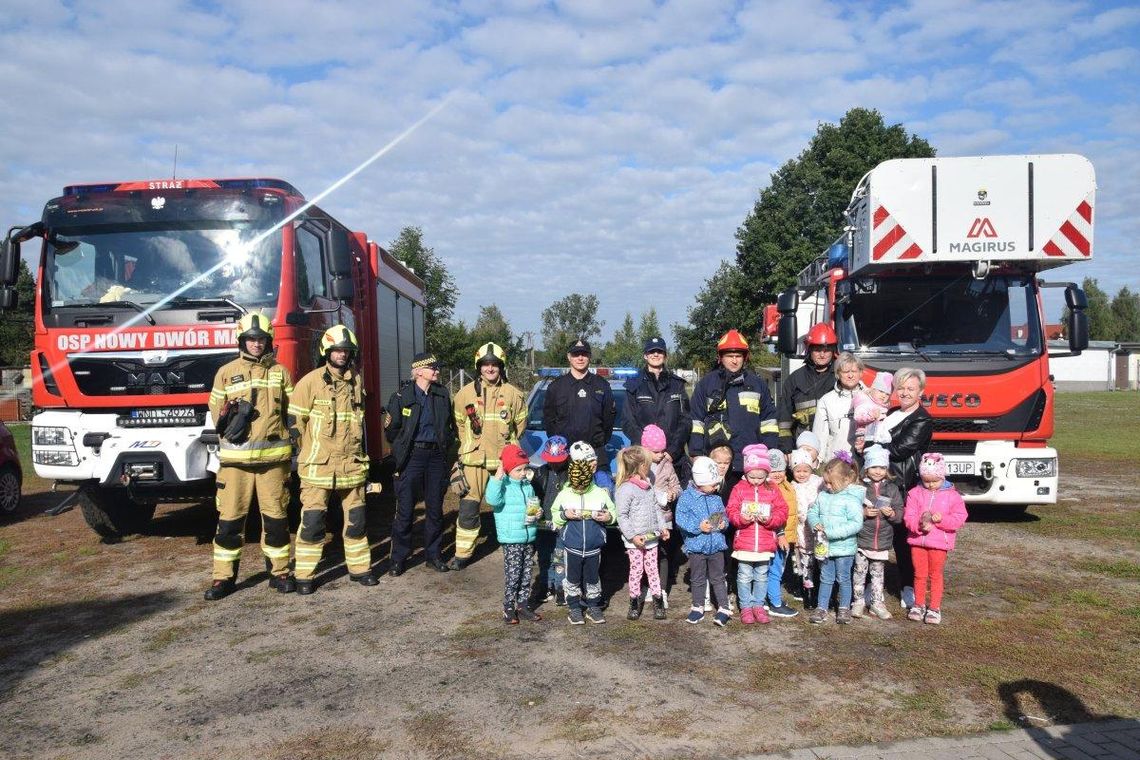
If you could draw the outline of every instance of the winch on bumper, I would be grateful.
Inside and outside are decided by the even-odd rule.
[[[1056,503],[1059,477],[1058,455],[1055,449],[1049,447],[1031,448],[1017,448],[1012,441],[977,441],[973,455],[945,452],[948,470],[948,478],[957,488],[967,503],[1022,505]],[[931,448],[939,451],[939,441],[935,441]]]
[[[128,486],[153,487],[207,484],[217,468],[216,439],[212,428],[203,424],[204,414],[184,418],[179,425],[134,425],[141,418],[120,413],[92,413],[53,409],[36,415],[32,422],[32,458],[37,475],[42,478],[61,481],[94,481],[104,486]],[[147,421],[162,419],[142,417]]]

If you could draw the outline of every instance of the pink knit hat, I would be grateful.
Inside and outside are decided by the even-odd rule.
[[[654,424],[649,424],[643,429],[640,442],[642,446],[655,453],[665,451],[666,447],[666,439],[664,431],[658,426]]]
[[[888,395],[892,392],[893,384],[893,377],[892,373],[886,372],[878,372],[875,377],[872,384],[871,388],[887,393]]]
[[[941,453],[934,452],[923,454],[921,460],[919,467],[920,476],[924,478],[941,479],[945,479],[947,472],[947,464]]]
[[[755,471],[760,470],[767,472],[771,472],[771,466],[768,454],[768,448],[763,444],[752,444],[744,447],[742,452],[743,462],[743,470],[745,474]]]

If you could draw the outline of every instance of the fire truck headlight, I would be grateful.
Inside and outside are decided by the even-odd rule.
[[[33,445],[38,446],[67,446],[71,444],[70,434],[68,429],[63,427],[37,427],[33,427]]]
[[[1016,465],[1016,477],[1029,478],[1054,477],[1057,473],[1057,463],[1056,459],[1051,458],[1047,459],[1018,459]]]
[[[33,452],[33,459],[36,464],[55,466],[78,466],[78,457],[74,451],[66,450],[38,450]]]

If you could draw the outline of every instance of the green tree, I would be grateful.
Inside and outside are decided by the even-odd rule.
[[[515,337],[508,322],[498,306],[493,304],[489,306],[481,306],[479,315],[471,331],[471,336],[473,343],[472,350],[489,341],[498,344],[508,353],[511,360],[517,360],[524,349],[521,337]]]
[[[642,355],[642,343],[639,339],[631,313],[627,312],[621,326],[616,332],[611,342],[607,344],[603,351],[603,361],[610,366],[636,366]]]
[[[542,312],[542,338],[548,361],[562,363],[559,359],[564,355],[568,346],[576,339],[580,337],[588,340],[600,335],[604,322],[597,319],[599,300],[594,294],[585,295],[573,293],[553,303]]]
[[[737,267],[726,261],[721,264],[696,297],[696,303],[688,309],[688,324],[673,324],[673,333],[676,346],[671,362],[672,366],[689,366],[699,370],[706,370],[716,363],[716,341],[730,328],[739,329],[751,342],[757,324],[748,301],[749,286]]]
[[[20,259],[16,289],[18,301],[17,308],[0,319],[0,365],[22,367],[29,364],[30,356],[34,343],[34,326],[35,280],[25,261]]]
[[[839,236],[844,225],[843,215],[855,186],[865,173],[882,161],[895,158],[932,157],[935,151],[926,140],[908,134],[902,125],[887,126],[878,110],[852,108],[837,124],[821,123],[808,146],[796,159],[790,160],[772,175],[770,185],[761,191],[752,211],[737,230],[737,265],[748,284],[745,294],[749,312],[740,324],[757,325],[763,305],[774,302],[777,294],[794,283],[797,274]]]
[[[456,323],[448,322],[436,326],[434,336],[428,334],[428,349],[434,353],[442,366],[450,370],[464,369],[469,375],[473,372],[474,358],[473,353],[476,346],[464,322],[460,321]],[[446,382],[447,377],[445,372],[441,379]]]
[[[639,343],[643,347],[646,342],[651,338],[657,336],[663,336],[655,307],[651,307],[642,313],[639,322],[637,334]]]
[[[1140,294],[1133,293],[1125,285],[1117,294],[1112,301],[1111,308],[1115,323],[1115,339],[1119,342],[1135,342],[1140,341]]]
[[[1115,340],[1117,332],[1116,318],[1107,293],[1100,288],[1095,278],[1086,277],[1082,284],[1088,303],[1086,313],[1088,319],[1090,340],[1097,340],[1108,341]]]
[[[425,334],[427,347],[443,360],[439,342],[445,337],[442,331],[451,323],[459,292],[451,275],[442,261],[431,248],[425,247],[421,228],[410,226],[403,228],[396,239],[389,244],[388,249],[390,254],[407,265],[424,281],[426,297],[425,318]],[[454,338],[454,332],[447,337]]]

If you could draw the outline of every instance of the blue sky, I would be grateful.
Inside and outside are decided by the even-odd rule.
[[[1124,285],[1140,291],[1140,179],[1140,4],[1114,2],[915,0],[908,2],[640,2],[634,1],[373,3],[239,0],[235,2],[5,0],[0,23],[0,70],[8,122],[0,133],[0,219],[6,226],[33,221],[65,184],[168,177],[177,144],[179,177],[280,176],[314,196],[444,100],[447,106],[393,150],[321,203],[333,215],[385,245],[406,225],[417,225],[459,283],[458,316],[471,323],[482,305],[497,303],[516,331],[539,330],[541,309],[571,291],[598,295],[607,339],[625,315],[655,307],[665,325],[681,321],[704,280],[736,252],[734,235],[775,168],[804,149],[820,122],[835,122],[852,106],[870,107],[932,142],[941,155],[1074,152],[1090,157],[1098,174],[1095,261],[1055,271],[1052,279],[1095,277],[1111,295]]]

